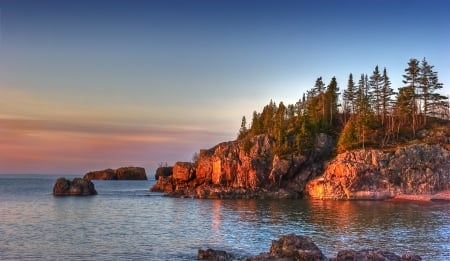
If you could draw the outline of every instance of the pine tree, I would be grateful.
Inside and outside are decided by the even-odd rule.
[[[325,96],[324,98],[325,85],[322,79],[322,77],[319,77],[316,81],[314,88],[312,89],[312,93],[313,97],[318,96],[318,105],[320,109],[322,118],[322,121],[325,117]],[[315,94],[316,92],[316,96]]]
[[[424,57],[421,63],[420,70],[419,75],[420,73],[420,82],[421,98],[423,102],[424,125],[427,123],[427,116],[430,114],[435,114],[435,112],[439,111],[443,104],[447,104],[447,97],[441,95],[435,92],[442,88],[443,84],[439,82],[437,72],[433,71],[434,66],[431,66]]]
[[[247,117],[243,116],[241,122],[241,127],[239,131],[238,138],[239,139],[241,139],[245,137],[248,133],[246,118]]]
[[[328,112],[329,110],[329,114],[327,118],[329,119],[329,123],[330,127],[333,126],[334,121],[337,119],[339,103],[338,105],[339,89],[339,88],[335,77],[333,77],[328,86],[325,94],[326,106]]]
[[[383,81],[382,76],[381,76],[377,65],[374,70],[372,76],[371,74],[369,84],[371,88],[371,89],[373,105],[375,112],[377,116],[380,116],[381,110],[382,104],[381,106],[381,101]]]
[[[390,86],[391,86],[391,83],[389,77],[388,77],[386,68],[384,68],[382,78],[382,82],[381,97],[380,95],[381,100],[382,124],[384,126],[386,118],[387,113],[392,102],[392,96],[394,95],[394,91],[393,90]]]
[[[355,88],[356,90],[355,84],[353,80],[353,76],[350,72],[348,81],[347,88],[343,93],[343,104],[344,102],[343,108],[344,116],[347,115],[353,115],[355,112],[355,104],[354,106],[355,100]]]
[[[359,142],[357,130],[355,125],[354,118],[351,118],[346,124],[344,128],[339,137],[337,147],[338,145],[338,152],[342,152],[358,148],[359,144]]]
[[[417,116],[418,112],[417,99],[417,90],[419,87],[419,81],[420,77],[419,72],[420,72],[419,63],[417,59],[411,58],[408,63],[408,68],[405,69],[405,75],[403,75],[404,80],[403,81],[405,89],[403,93],[408,95],[403,98],[410,98],[411,100],[403,105],[411,106],[410,110],[412,115],[412,122],[413,136],[415,136],[417,125]]]

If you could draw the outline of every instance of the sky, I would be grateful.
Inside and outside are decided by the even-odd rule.
[[[371,75],[375,66],[386,68],[394,89],[402,86],[402,76],[410,58],[426,59],[434,68],[444,86],[443,94],[450,95],[450,2],[446,0],[319,0],[315,1],[211,0],[70,0],[46,1],[0,0],[0,174],[31,173],[60,174],[82,174],[91,170],[129,166],[143,166],[151,176],[159,164],[166,162],[170,165],[177,161],[191,161],[193,154],[203,148],[210,148],[221,142],[235,139],[244,115],[250,120],[254,110],[259,111],[272,99],[276,102],[294,103],[322,76],[326,85],[335,75],[341,90],[345,88],[350,72],[357,80],[362,73]]]

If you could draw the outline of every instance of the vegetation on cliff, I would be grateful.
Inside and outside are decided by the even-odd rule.
[[[305,154],[314,148],[315,136],[319,133],[325,133],[335,138],[336,142],[335,147],[338,152],[367,147],[376,148],[385,148],[407,143],[416,139],[419,131],[433,129],[444,124],[448,124],[449,108],[448,98],[438,92],[444,85],[439,82],[438,74],[425,58],[420,62],[412,57],[407,64],[403,78],[403,85],[396,92],[392,89],[390,79],[385,67],[381,73],[377,64],[371,76],[362,73],[356,85],[351,72],[349,76],[346,89],[341,93],[335,76],[326,86],[322,77],[317,78],[314,87],[307,91],[297,103],[286,105],[281,101],[278,105],[272,100],[260,112],[254,111],[251,123],[247,125],[247,119],[243,117],[237,140],[243,141],[247,152],[252,147],[251,138],[260,134],[268,134],[274,141],[274,153],[278,155],[286,155],[294,153],[300,153]]]

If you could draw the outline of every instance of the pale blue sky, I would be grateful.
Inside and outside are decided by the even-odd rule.
[[[313,86],[316,78],[322,75],[326,83],[335,75],[341,90],[345,88],[349,72],[358,78],[361,73],[370,74],[376,65],[386,67],[394,88],[401,86],[401,76],[409,58],[426,59],[433,65],[445,87],[444,94],[450,93],[450,17],[448,13],[450,2],[443,0],[417,1],[355,1],[322,0],[318,1],[172,1],[98,1],[16,1],[0,0],[0,131],[3,135],[0,144],[11,152],[0,149],[0,173],[23,172],[79,173],[94,168],[116,167],[111,165],[138,164],[151,169],[162,161],[190,160],[195,151],[235,137],[243,114],[250,118],[253,110],[260,110],[270,99],[292,103]],[[50,151],[39,153],[44,143],[56,147]],[[52,165],[56,154],[61,165]],[[29,155],[36,153],[43,155],[38,158]],[[66,143],[66,150],[58,148]],[[89,145],[101,139],[94,147]]]

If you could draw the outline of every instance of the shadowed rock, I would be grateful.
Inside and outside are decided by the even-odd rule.
[[[155,180],[158,180],[160,176],[161,177],[167,177],[172,175],[173,173],[173,167],[168,166],[166,167],[159,167],[156,169],[155,176]]]
[[[75,178],[71,181],[65,178],[58,178],[54,184],[53,193],[54,196],[80,196],[97,195],[94,184],[90,181],[79,178]]]
[[[336,257],[327,258],[309,237],[292,234],[280,236],[279,240],[272,240],[270,252],[262,253],[256,256],[247,258],[246,261],[327,261],[366,261],[370,260],[383,261],[418,261],[422,260],[421,257],[413,253],[409,252],[400,257],[394,253],[377,249],[369,250],[362,250],[358,251],[352,250],[343,250],[339,251]],[[205,260],[233,260],[233,255],[230,254],[224,251],[208,249],[206,250],[198,250],[198,259]]]
[[[229,261],[233,260],[233,257],[225,251],[209,249],[205,250],[199,250],[198,253],[198,259],[201,260],[220,261]]]
[[[144,168],[140,167],[123,167],[116,169],[108,169],[97,171],[88,172],[84,175],[83,179],[90,180],[147,180],[146,172]]]

